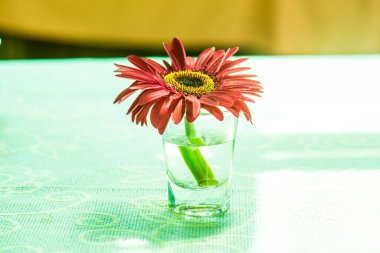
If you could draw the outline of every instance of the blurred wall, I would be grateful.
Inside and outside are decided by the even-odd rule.
[[[68,57],[74,49],[80,57],[80,51],[90,47],[95,51],[103,49],[147,50],[151,53],[161,49],[161,41],[168,41],[175,36],[179,36],[190,50],[198,50],[203,47],[213,45],[220,47],[240,45],[244,53],[273,54],[334,54],[357,53],[380,53],[380,0],[194,0],[190,1],[170,0],[75,0],[0,0],[0,34],[3,39],[3,45],[0,49],[0,55],[7,50],[8,56],[12,58],[12,47],[20,47],[13,54],[28,54],[28,50],[38,51],[48,48],[47,43],[52,43],[54,50],[63,50]],[[73,48],[65,51],[64,45]],[[40,49],[37,43],[42,43]]]

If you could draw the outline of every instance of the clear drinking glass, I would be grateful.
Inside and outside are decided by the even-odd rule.
[[[224,116],[224,121],[219,121],[210,113],[202,112],[194,123],[187,122],[185,118],[177,126],[171,120],[163,135],[163,141],[166,163],[166,169],[168,181],[168,189],[169,207],[177,213],[193,216],[212,216],[226,211],[229,207],[230,202],[231,180],[232,161],[237,123],[237,118],[228,112],[223,112]]]

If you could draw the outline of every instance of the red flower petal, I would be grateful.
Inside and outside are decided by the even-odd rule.
[[[172,113],[172,117],[174,124],[179,124],[181,122],[185,112],[185,104],[184,99],[180,99],[177,104],[175,108]]]
[[[146,125],[146,119],[148,114],[151,107],[154,103],[155,102],[150,102],[152,103],[149,103],[143,106],[142,110],[137,114],[136,119],[136,124],[142,123],[141,124],[142,127],[145,122]]]
[[[113,103],[120,103],[122,102],[130,96],[135,92],[137,91],[135,90],[134,90],[129,87],[127,88],[120,93],[116,98]]]
[[[155,76],[154,76],[150,73],[142,70],[130,67],[114,64],[119,67],[119,69],[115,71],[118,72],[122,73],[115,76],[122,77],[132,79],[137,80],[135,81],[150,82],[155,82]]]
[[[146,83],[141,82],[137,83],[135,85],[131,85],[129,88],[132,90],[136,90],[140,89],[144,90],[153,89],[162,89],[162,86],[155,83],[154,84],[150,83]]]
[[[159,119],[158,129],[161,135],[163,132],[161,134],[160,129],[163,130],[165,130],[165,129],[170,117],[170,113],[168,113],[169,108],[172,101],[168,98],[167,98],[161,107],[158,113]]]
[[[181,98],[177,97],[177,98],[168,98],[162,106],[159,112],[159,119],[158,130],[160,134],[164,134],[163,133],[165,130],[170,119],[171,115],[175,108],[178,102],[181,101]]]
[[[239,116],[239,110],[235,109],[237,108],[232,107],[224,106],[227,110],[231,112],[234,116],[238,118]]]
[[[254,96],[261,97],[261,95],[256,92],[250,91],[242,91],[242,93]]]
[[[210,70],[217,73],[220,69],[226,62],[229,58],[237,52],[239,48],[238,47],[234,47],[236,48],[228,49],[223,57],[215,70]]]
[[[150,59],[146,58],[142,58],[142,60],[146,62],[148,64],[153,68],[155,69],[157,73],[162,74],[165,72],[165,68],[158,63]]]
[[[150,73],[154,78],[157,73],[162,74],[165,72],[165,68],[159,64],[154,61],[150,59],[143,58],[133,55],[131,55],[127,57],[130,62],[137,67],[142,70],[149,73]]]
[[[243,101],[247,101],[253,103],[254,103],[256,102],[252,99],[248,97],[244,96],[242,96],[241,100]]]
[[[181,70],[187,69],[186,68],[186,53],[183,45],[181,41],[177,38],[173,38],[172,43],[172,52],[178,61]]]
[[[168,71],[172,72],[173,71],[174,71],[173,67],[165,60],[163,60],[163,62]]]
[[[155,74],[155,73],[151,67],[144,61],[139,57],[135,55],[129,55],[127,58],[131,63],[140,69],[145,71],[148,72]]]
[[[225,61],[226,61],[232,56],[239,50],[239,47],[235,47],[231,49],[226,54],[226,56]]]
[[[200,99],[201,104],[206,104],[212,106],[218,106],[220,105],[218,101],[216,101],[213,99],[209,97],[202,96]]]
[[[210,98],[215,101],[218,102],[219,105],[226,106],[230,107],[233,106],[234,101],[231,97],[223,95],[214,95],[211,94],[206,98]]]
[[[223,86],[223,89],[235,90],[239,92],[242,90],[246,90],[257,91],[261,92],[261,87],[257,86],[259,85],[247,84],[242,84],[226,81],[228,82],[224,82],[222,88]]]
[[[148,103],[161,97],[163,97],[171,93],[169,91],[164,89],[159,89],[161,90],[149,90],[143,93],[145,94],[140,98],[139,105],[143,105]]]
[[[144,108],[144,106],[138,105],[132,110],[132,114],[131,117],[133,123],[135,120],[136,115]]]
[[[186,98],[186,117],[187,121],[191,123],[192,122],[197,118],[200,112],[200,102],[198,98],[193,95],[188,95]]]
[[[237,100],[234,104],[234,108],[238,109],[239,110],[243,111],[244,115],[248,121],[250,121],[252,124],[252,119],[250,111],[248,107],[243,101]]]
[[[173,65],[174,70],[181,70],[181,65],[177,58],[173,52],[171,48],[168,44],[164,43],[163,44],[164,48],[170,58],[172,62],[172,67]]]
[[[218,73],[214,73],[218,76],[222,76],[224,75],[224,71],[233,67],[249,59],[250,58],[242,58],[235,60],[231,61],[227,61],[226,63],[222,65]]]
[[[209,70],[213,72],[218,72],[222,65],[222,63],[223,65],[225,61],[227,57],[227,56],[229,53],[230,49],[228,49],[225,53],[222,58],[216,66]]]
[[[186,57],[187,65],[186,63],[187,67],[186,69],[194,69],[195,59],[193,57],[189,56]]]
[[[223,112],[217,107],[215,106],[210,106],[205,104],[201,104],[202,109],[203,108],[213,115],[220,121],[222,121],[224,118]]]
[[[222,88],[225,90],[231,89],[235,92],[239,92],[240,94],[244,94],[249,95],[261,97],[261,95],[257,93],[261,93],[263,92],[259,89],[249,87],[247,88],[236,86],[238,87],[230,86],[226,86]],[[253,102],[255,101],[251,101],[249,102]]]
[[[115,72],[122,72],[128,67],[120,64],[118,64],[114,63],[114,64],[117,68],[117,69],[113,71]]]
[[[153,126],[153,127],[158,128],[159,120],[159,111],[166,100],[168,98],[161,98],[154,104],[150,113],[150,120]]]
[[[144,95],[145,91],[144,91],[142,92],[141,92],[133,102],[129,108],[127,112],[127,115],[137,108],[139,105],[140,98]]]
[[[211,70],[212,68],[217,66],[218,64],[222,59],[225,53],[225,51],[223,50],[218,50],[213,54],[211,58],[207,63],[206,68],[206,72],[212,71]]]
[[[218,75],[219,77],[227,75],[234,73],[240,72],[252,69],[249,67],[241,67],[239,68],[235,68],[227,69],[222,72],[222,74],[219,73]],[[234,76],[230,76],[228,77],[232,77]]]
[[[207,63],[207,62],[214,53],[215,49],[213,46],[212,48],[208,48],[203,51],[198,57],[195,63],[194,68],[196,70],[202,69],[203,68],[205,63]]]
[[[256,80],[244,78],[237,78],[239,77],[232,79],[227,79],[227,83],[230,84],[241,85],[239,84],[243,85],[250,84],[254,86],[260,84],[260,82]]]
[[[230,80],[237,79],[248,78],[257,77],[256,75],[250,74],[241,74],[237,75],[226,75],[221,78],[223,80]]]

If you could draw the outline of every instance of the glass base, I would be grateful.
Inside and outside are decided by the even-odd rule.
[[[230,197],[230,186],[229,182],[224,182],[216,186],[210,187],[201,187],[195,186],[191,187],[183,185],[178,185],[173,182],[169,179],[168,182],[168,190],[169,208],[176,212],[176,213],[188,216],[204,217],[208,217],[220,214],[224,212],[229,209]]]
[[[229,207],[226,205],[223,206],[219,205],[191,205],[183,204],[181,205],[173,206],[169,205],[170,208],[175,212],[179,214],[190,216],[201,217],[207,217],[217,215],[222,213],[226,211]]]

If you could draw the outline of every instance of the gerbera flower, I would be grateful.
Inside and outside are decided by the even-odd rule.
[[[134,80],[132,84],[118,95],[113,103],[120,103],[137,91],[141,91],[128,110],[127,114],[132,114],[132,121],[142,125],[147,125],[147,118],[150,110],[150,120],[153,126],[162,134],[171,118],[175,124],[179,124],[185,115],[187,121],[191,123],[196,120],[202,108],[212,114],[219,120],[223,120],[223,114],[220,108],[225,108],[237,118],[242,111],[247,120],[252,121],[251,115],[246,102],[254,102],[249,96],[258,96],[262,89],[258,81],[250,79],[256,75],[238,73],[250,69],[250,67],[235,67],[249,58],[244,58],[232,60],[229,59],[238,51],[238,47],[226,50],[215,50],[215,48],[207,48],[195,59],[186,55],[185,49],[182,43],[178,38],[173,38],[171,46],[162,43],[171,60],[171,64],[164,60],[163,66],[153,60],[132,55],[126,57],[136,68],[116,64],[118,72],[117,76]]]

